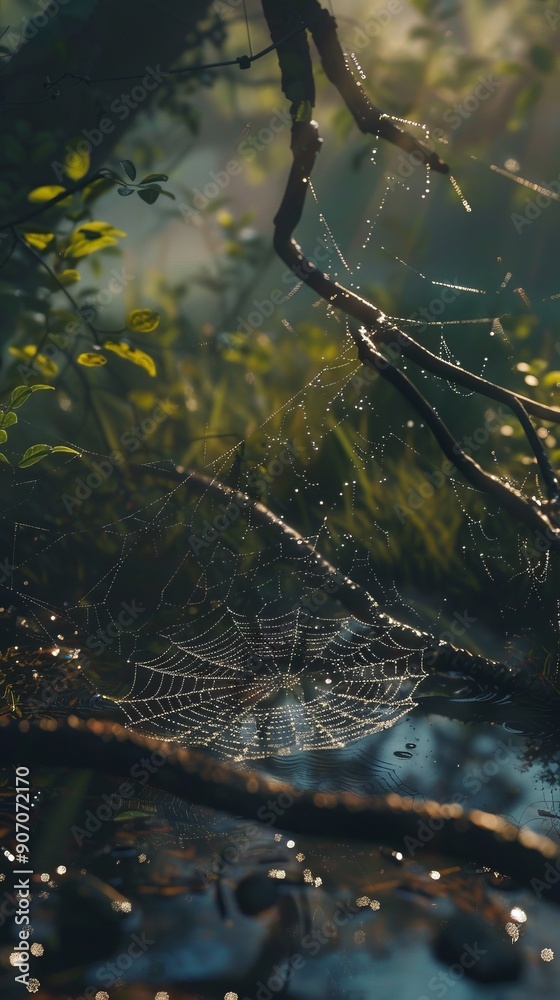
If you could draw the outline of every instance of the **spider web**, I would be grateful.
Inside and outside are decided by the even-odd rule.
[[[387,651],[386,658],[380,658],[379,639],[370,637],[373,630],[353,618],[321,618],[298,609],[272,617],[267,608],[255,621],[227,610],[204,616],[204,632],[197,636],[193,628],[183,628],[169,636],[170,650],[159,659],[136,665],[131,693],[121,702],[131,725],[154,727],[151,733],[165,732],[180,741],[212,747],[239,760],[309,750],[343,748],[349,743],[390,726],[414,706],[413,694],[424,674],[421,666],[410,665],[414,654],[391,657],[391,631],[381,640]]]
[[[130,726],[187,744],[203,746],[237,761],[340,749],[390,727],[415,707],[418,687],[427,675],[422,647],[403,648],[402,638],[349,614],[327,583],[328,575],[315,554],[322,549],[382,602],[383,609],[419,628],[427,625],[421,602],[378,578],[379,555],[394,565],[402,523],[375,515],[393,478],[395,455],[405,447],[413,459],[433,465],[426,429],[391,397],[391,421],[387,434],[374,434],[388,397],[364,387],[354,345],[342,321],[319,301],[314,315],[344,345],[319,362],[314,377],[263,420],[249,436],[209,463],[202,454],[198,463],[209,479],[202,491],[185,468],[164,460],[126,468],[115,489],[116,474],[99,487],[77,529],[69,518],[42,514],[45,488],[54,499],[75,494],[76,462],[70,462],[49,475],[41,473],[10,485],[3,510],[4,538],[9,540],[5,586],[44,641],[76,647],[85,674],[120,706]],[[448,476],[450,503],[463,525],[463,551],[479,560],[479,569],[504,589],[504,606],[541,598],[549,576],[547,559],[534,568],[528,561],[522,532],[517,553],[502,549],[500,512],[476,512],[477,492],[452,473]],[[324,268],[337,276],[339,268],[354,289],[362,292],[368,252],[389,253],[376,239],[383,214],[402,202],[403,184],[386,179],[357,251],[343,253],[314,188],[316,220],[332,258]],[[423,322],[438,333],[440,355],[454,358],[456,351],[446,343],[457,329],[501,338],[500,310],[481,316],[463,303],[488,297],[492,290],[428,276],[392,253],[392,267],[415,271],[418,285],[453,288],[458,294],[457,318]],[[266,475],[267,501],[280,521],[291,523],[301,497],[299,555],[280,532],[268,532],[250,504],[242,509],[213,491],[212,481],[228,482],[250,494],[255,463]],[[328,448],[345,448],[348,473],[340,484],[339,503],[323,514],[322,485],[328,478]],[[274,323],[285,338],[298,336],[292,324],[303,290],[295,287]],[[451,601],[443,594],[429,624],[434,635],[450,623]],[[253,448],[252,471],[239,464],[240,446]],[[342,512],[350,511],[365,545],[343,523]],[[499,475],[499,458],[490,441],[489,460]],[[531,468],[523,485],[540,490]],[[414,330],[419,320],[394,317]],[[409,195],[415,205],[421,180]]]

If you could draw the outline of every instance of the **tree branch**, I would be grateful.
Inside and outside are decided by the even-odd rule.
[[[376,346],[397,343],[405,356],[437,375],[442,375],[450,381],[468,386],[511,407],[520,420],[537,457],[551,496],[551,514],[560,509],[558,479],[551,467],[541,442],[531,429],[528,433],[526,409],[536,409],[532,402],[448,362],[441,361],[401,331],[385,322],[384,314],[369,302],[330,278],[307,259],[293,238],[293,231],[301,217],[310,175],[321,143],[316,122],[294,122],[292,128],[292,150],[294,159],[283,198],[275,220],[274,246],[278,254],[294,273],[332,306],[359,320],[362,325],[354,337],[362,362],[367,362],[394,385],[423,415],[443,450],[460,468],[465,477],[477,487],[496,499],[506,510],[536,532],[545,533],[552,549],[560,550],[560,531],[537,501],[531,502],[510,485],[487,473],[463,452],[443,422],[406,376],[379,355]],[[560,412],[545,407],[549,419],[560,421]]]
[[[426,823],[433,833],[429,849],[470,864],[475,862],[511,877],[518,883],[532,888],[532,879],[544,879],[549,864],[560,865],[560,850],[553,841],[526,828],[518,828],[501,817],[478,810],[466,810],[457,804],[419,803],[394,793],[367,797],[345,792],[335,794],[306,791],[253,772],[244,772],[202,752],[132,733],[112,723],[89,719],[86,723],[72,716],[68,721],[17,722],[0,719],[0,748],[4,763],[29,764],[33,766],[91,768],[129,777],[141,753],[159,752],[164,757],[164,766],[158,767],[150,777],[150,784],[194,804],[228,812],[255,822],[259,821],[262,808],[281,795],[290,797],[291,803],[275,820],[275,828],[308,836],[338,837],[401,848],[405,837],[417,839],[419,823]],[[547,882],[550,902],[560,903],[560,883]]]
[[[193,469],[178,472],[174,470],[162,470],[152,465],[151,473],[163,475],[199,495],[212,494],[227,504],[236,503],[246,519],[261,527],[268,536],[273,538],[281,545],[283,558],[290,562],[299,562],[304,554],[317,572],[323,576],[325,591],[335,598],[349,613],[370,626],[372,637],[384,644],[380,655],[387,655],[387,642],[391,645],[392,655],[404,657],[417,653],[419,662],[425,669],[427,678],[430,674],[457,675],[480,684],[488,691],[515,696],[530,696],[535,680],[533,672],[522,665],[509,666],[460,648],[401,622],[384,613],[372,595],[365,587],[341,572],[296,530],[274,514],[265,504],[250,497],[242,491],[228,487],[215,478]],[[133,473],[139,468],[133,464],[126,466]]]

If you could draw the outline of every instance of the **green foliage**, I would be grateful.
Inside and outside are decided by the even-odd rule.
[[[0,273],[0,294],[9,337],[3,378],[13,385],[22,366],[36,378],[53,379],[80,429],[80,444],[100,453],[118,449],[122,430],[146,416],[163,400],[167,416],[153,437],[143,441],[134,460],[170,457],[179,464],[200,466],[221,458],[227,471],[229,447],[245,440],[245,452],[230,475],[249,490],[250,473],[265,462],[264,435],[291,437],[301,444],[306,473],[318,486],[323,505],[293,493],[291,476],[276,481],[266,499],[311,534],[328,511],[332,555],[350,534],[356,551],[368,551],[381,572],[410,580],[441,579],[457,568],[467,511],[480,513],[477,497],[442,489],[401,524],[395,513],[440,458],[422,435],[408,434],[400,401],[385,384],[365,389],[327,410],[329,391],[321,392],[320,373],[360,370],[340,323],[304,289],[249,329],[239,324],[272,289],[290,290],[272,253],[270,224],[290,165],[288,128],[250,160],[244,158],[233,137],[249,123],[255,136],[280,103],[277,76],[270,86],[250,87],[224,74],[200,103],[194,78],[165,82],[149,115],[132,116],[119,145],[103,147],[103,167],[92,176],[89,156],[78,153],[78,135],[66,156],[64,180],[51,184],[49,137],[25,126],[23,108],[7,130],[6,163],[0,174],[6,207],[19,192],[30,211],[44,210],[16,228],[29,249],[18,246]],[[325,142],[314,181],[324,213],[351,263],[362,258],[361,290],[389,315],[408,316],[435,294],[429,280],[457,280],[489,290],[486,298],[462,296],[452,318],[499,315],[512,352],[482,327],[463,327],[449,336],[449,350],[475,371],[483,370],[482,356],[489,355],[488,374],[523,391],[526,374],[539,380],[529,391],[548,403],[559,379],[553,322],[538,298],[558,290],[538,288],[533,308],[522,307],[512,291],[528,277],[544,269],[536,223],[516,242],[508,215],[531,197],[530,190],[483,172],[482,162],[502,164],[528,151],[530,117],[554,113],[547,80],[557,70],[545,18],[524,2],[497,2],[501,19],[486,17],[488,4],[418,0],[407,14],[359,49],[352,42],[359,23],[340,22],[347,51],[356,51],[375,105],[444,133],[448,143],[440,149],[477,207],[469,230],[452,189],[432,177],[430,197],[419,201],[424,177],[411,177],[412,198],[384,202],[388,175],[396,171],[401,153],[362,137],[325,76],[317,72],[321,129]],[[211,156],[224,137],[212,169],[220,172],[232,156],[243,171],[198,213],[196,226],[183,225],[167,183],[181,143],[168,144],[180,124],[188,147],[202,119]],[[86,308],[106,289],[121,246],[137,279],[109,304],[102,321],[84,319]],[[495,95],[453,129],[447,113],[473,93],[480,78],[495,74],[501,82]],[[531,476],[534,468],[522,464],[522,440],[512,419],[513,434],[494,440],[503,474]],[[476,416],[437,385],[434,389],[452,429],[467,432]],[[186,156],[173,170],[173,182],[192,203],[201,160]],[[516,275],[493,303],[491,292],[502,280],[485,250],[501,225],[496,243]],[[321,231],[310,197],[300,229],[302,245],[308,247]],[[42,155],[43,173],[25,187],[25,164]],[[365,216],[377,220],[376,238],[361,252]],[[167,244],[180,248],[181,275],[173,274]],[[421,332],[423,342],[440,352],[438,328]],[[363,440],[383,449],[383,464],[363,453]],[[0,431],[12,434],[14,409],[3,413]],[[540,175],[551,178],[558,172],[551,151]],[[422,280],[394,260],[394,254],[428,277]],[[255,205],[251,214],[234,203],[241,184],[243,205]],[[149,242],[142,222],[151,205]],[[37,461],[51,452],[29,440],[36,449]],[[361,168],[347,184],[350,163]],[[55,420],[45,406],[43,413],[48,427]],[[158,229],[170,223],[160,247]],[[542,221],[551,227],[555,205]],[[204,55],[192,46],[187,59]],[[332,269],[343,270],[333,252]],[[141,202],[119,202],[136,194]],[[2,260],[10,245],[0,244]],[[29,433],[20,421],[18,435]]]
[[[0,443],[5,443],[8,438],[7,428],[11,427],[18,423],[18,415],[13,411],[24,405],[33,393],[44,390],[53,390],[53,386],[41,384],[18,386],[11,391],[7,408],[0,410]],[[71,447],[62,445],[52,446],[45,444],[36,444],[26,449],[17,464],[21,468],[27,468],[51,454],[56,453],[66,453],[76,455],[80,454],[77,450]],[[0,463],[11,465],[10,461],[5,454],[0,453]]]
[[[115,182],[118,194],[125,197],[132,195],[136,191],[141,199],[148,204],[154,204],[161,195],[175,201],[175,196],[170,192],[163,189],[160,182],[168,181],[168,175],[160,173],[147,174],[138,184],[130,183],[135,181],[137,174],[136,168],[130,160],[123,160],[120,164],[128,177],[124,178],[112,169],[104,168],[100,171],[100,175]]]
[[[64,453],[76,455],[81,455],[78,451],[68,446],[51,446],[44,444],[36,444],[26,450],[18,464],[20,468],[26,468],[37,463],[51,454],[58,453]]]

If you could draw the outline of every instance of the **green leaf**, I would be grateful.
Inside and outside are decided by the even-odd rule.
[[[104,178],[119,182],[122,182],[122,177],[115,171],[109,168],[102,168],[98,173]]]
[[[121,160],[120,163],[130,180],[134,181],[136,177],[136,169],[133,163],[129,160]]]
[[[46,444],[38,444],[33,446],[32,446],[26,450],[18,464],[20,468],[26,468],[40,461],[49,455],[53,451],[52,447]]]
[[[164,174],[153,173],[145,176],[140,183],[142,185],[155,182],[165,182],[169,180],[168,175]]]
[[[11,465],[11,463],[7,457],[2,453],[0,453],[0,463],[5,463],[9,465]]]
[[[118,190],[118,194],[122,196],[128,196],[133,194],[134,193],[134,189],[130,187],[124,186],[123,188],[122,186],[117,189]]]
[[[73,454],[81,457],[81,453],[77,450],[71,447],[67,446],[60,445],[52,447],[51,452],[54,453],[64,453]]]
[[[4,429],[0,428],[0,443],[4,443],[7,439],[8,437],[7,433]]]
[[[42,384],[37,384],[32,386],[19,386],[14,389],[11,394],[9,404],[11,410],[22,406],[33,392],[41,390],[54,390],[54,386]]]
[[[4,428],[12,426],[18,422],[18,416],[12,411],[10,410],[5,413],[0,413],[0,428]]]
[[[154,204],[157,200],[161,191],[157,188],[153,187],[149,187],[138,191],[139,196],[145,203],[150,204]]]
[[[40,461],[53,453],[63,452],[80,456],[78,451],[70,447],[61,445],[52,447],[46,444],[37,444],[27,449],[18,464],[20,468],[26,468]]]

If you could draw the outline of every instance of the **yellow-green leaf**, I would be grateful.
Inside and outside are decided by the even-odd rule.
[[[54,390],[54,386],[42,384],[29,385],[22,385],[18,386],[12,390],[9,404],[11,410],[19,407],[25,403],[31,394],[37,391],[50,390]],[[25,350],[34,352],[35,348],[31,345]],[[18,349],[10,348],[13,354]]]
[[[57,274],[57,278],[60,283],[65,286],[73,284],[82,279],[80,272],[73,268],[69,268]]]
[[[0,427],[4,428],[12,426],[18,422],[18,417],[16,413],[10,410],[0,413]]]
[[[22,234],[27,244],[32,247],[39,250],[44,250],[54,238],[54,233],[26,232]]]
[[[87,367],[96,367],[105,365],[108,361],[104,355],[96,353],[83,353],[78,356],[77,361],[80,364]]]
[[[109,342],[104,343],[104,349],[112,351],[124,359],[129,361],[145,369],[151,377],[156,376],[156,366],[154,361],[150,355],[123,342]]]
[[[27,195],[29,202],[40,203],[47,202],[51,200],[61,193],[65,192],[65,188],[59,185],[45,185],[34,189]]]
[[[101,235],[123,237],[127,235],[125,232],[115,227],[111,224],[106,222],[100,220],[83,223],[74,233],[78,233],[86,230],[91,233],[97,233]]]
[[[26,345],[21,348],[11,345],[8,348],[9,353],[10,353],[22,360],[26,361],[35,354],[36,350],[36,345]]]
[[[224,228],[229,228],[233,227],[234,223],[234,219],[230,212],[223,210],[218,212],[216,216],[216,221]]]
[[[40,352],[32,358],[33,366],[43,375],[49,377],[53,377],[58,373],[59,369],[57,364]]]
[[[543,377],[542,381],[544,386],[553,386],[560,385],[560,371],[556,370],[549,372]]]
[[[36,345],[26,345],[22,348],[18,348],[14,346],[9,346],[8,351],[15,356],[28,363],[33,365],[36,370],[47,377],[51,377],[57,374],[59,370],[58,366],[50,359],[41,353],[36,354],[37,350]]]
[[[38,444],[33,446],[32,446],[26,450],[18,464],[22,469],[30,466],[41,460],[51,453],[52,447],[46,444]]]
[[[64,453],[73,454],[81,457],[81,453],[77,450],[71,447],[62,445],[52,447],[51,452],[54,453]]]
[[[67,154],[65,158],[65,171],[67,176],[73,180],[79,180],[87,174],[90,166],[90,158],[88,152],[80,152],[75,149],[71,149]]]
[[[98,251],[106,247],[116,245],[116,240],[110,237],[103,237],[103,236],[93,241],[88,241],[85,237],[81,240],[77,239],[73,239],[67,248],[64,253],[64,257],[73,257],[78,258]]]
[[[158,397],[154,392],[142,390],[134,389],[129,392],[129,398],[132,403],[140,409],[146,411],[153,409],[158,404]]]
[[[81,454],[75,449],[67,446],[59,445],[54,447],[46,444],[41,443],[30,447],[26,450],[18,464],[20,468],[26,468],[40,461],[51,454],[62,452],[77,455]]]
[[[126,321],[127,328],[135,332],[149,333],[154,331],[158,327],[160,320],[160,314],[151,309],[146,308],[142,309],[134,309],[128,315]]]
[[[118,237],[125,237],[126,233],[108,223],[100,221],[82,223],[72,234],[68,246],[64,253],[64,257],[81,257],[95,252],[105,247],[115,245]]]

